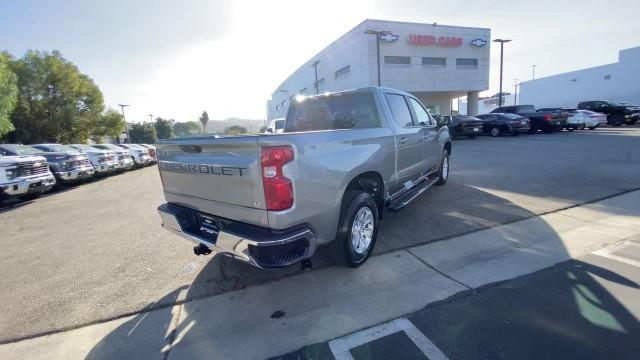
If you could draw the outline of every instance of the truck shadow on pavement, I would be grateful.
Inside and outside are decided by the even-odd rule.
[[[111,331],[94,346],[88,355],[87,359],[140,358],[261,358],[278,355],[270,352],[271,344],[291,344],[286,351],[328,339],[319,337],[324,328],[335,326],[345,333],[388,320],[375,313],[364,314],[358,308],[364,302],[380,301],[374,290],[380,286],[374,263],[385,256],[375,256],[359,269],[331,268],[329,280],[314,271],[296,276],[297,270],[264,271],[224,258],[217,258],[207,263],[190,286],[178,288],[145,307],[142,311]],[[637,282],[595,264],[584,264],[571,271],[564,271],[561,281],[555,281],[553,292],[531,294],[549,302],[547,306],[532,310],[524,306],[511,312],[511,317],[530,319],[530,326],[523,328],[522,346],[533,348],[550,337],[558,341],[573,341],[585,332],[624,343],[640,338],[637,318],[602,285],[602,280],[634,289],[639,289]],[[398,213],[385,213],[376,249],[378,254],[471,232],[535,215],[504,199],[465,185],[451,183],[428,194]],[[473,262],[447,263],[454,268],[490,263],[494,259],[513,254],[552,265],[562,255],[568,256],[562,240],[551,226],[541,219],[528,228],[531,234],[543,234],[545,246],[531,248],[531,238],[523,240],[511,233],[496,231],[495,248],[457,260],[473,259]],[[465,326],[477,325],[471,313],[461,312],[450,316],[460,316],[457,326],[447,330],[435,344],[445,347],[475,334]],[[503,303],[483,305],[500,311],[501,306],[523,300],[507,286],[502,295]],[[325,292],[342,293],[337,313],[322,312],[329,305]],[[407,275],[394,268],[384,268],[384,278],[390,287]],[[314,259],[320,269],[329,267],[328,253],[323,250]],[[385,306],[402,308],[404,299],[398,297]],[[607,325],[592,319],[593,312],[608,318]],[[558,311],[553,308],[554,301],[562,301],[564,305]],[[487,344],[479,344],[478,354],[482,355]],[[445,207],[432,205],[441,203],[443,197],[449,202]],[[480,294],[490,285],[469,292]],[[609,208],[601,211],[616,213],[619,209]],[[442,255],[450,258],[455,248]],[[280,333],[272,332],[275,325],[279,326]],[[354,286],[353,279],[365,282]],[[357,291],[363,292],[365,296],[354,296]],[[476,200],[468,207],[470,197]],[[497,266],[495,272],[506,271]],[[585,313],[585,303],[591,310]],[[231,292],[218,297],[213,295]],[[609,323],[619,324],[612,328]]]

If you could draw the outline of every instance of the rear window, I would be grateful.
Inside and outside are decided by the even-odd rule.
[[[285,121],[283,120],[277,120],[274,125],[276,130],[279,130],[284,128]]]
[[[381,123],[372,93],[361,93],[355,92],[353,93],[340,93],[307,98],[297,101],[292,102],[286,119],[285,132],[295,132],[325,130],[380,127]]]
[[[524,117],[514,114],[506,113],[502,115],[503,117],[514,120],[518,119],[522,119]]]

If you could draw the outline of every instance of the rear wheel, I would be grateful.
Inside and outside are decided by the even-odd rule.
[[[379,216],[377,206],[374,199],[370,194],[363,191],[358,191],[350,190],[345,193],[342,205],[340,221],[336,238],[332,244],[336,260],[339,263],[351,267],[357,267],[364,263],[371,254],[374,247],[377,236]]]
[[[500,128],[496,126],[491,129],[491,135],[492,137],[496,137],[500,136],[501,132]]]
[[[466,136],[468,137],[466,138],[470,139],[474,139],[476,136],[475,134],[471,134]]]
[[[598,127],[596,126],[591,126],[587,128],[590,130],[594,130]]]

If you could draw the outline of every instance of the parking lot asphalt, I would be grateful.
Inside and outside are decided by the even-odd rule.
[[[3,274],[0,284],[4,290],[0,295],[0,342],[71,328],[246,287],[299,273],[296,268],[274,271],[259,270],[226,258],[194,257],[192,245],[162,230],[156,208],[163,200],[157,169],[152,167],[126,173],[46,196],[33,202],[16,205],[0,210],[1,239],[0,270]],[[640,128],[605,128],[594,131],[513,137],[487,138],[455,141],[453,147],[452,172],[448,185],[430,190],[401,212],[385,214],[376,250],[378,254],[506,223],[640,188]],[[330,266],[325,250],[313,259],[316,267]]]
[[[615,252],[616,259],[605,256],[590,254],[502,283],[492,284],[479,290],[463,292],[448,301],[434,303],[422,310],[398,319],[330,341],[311,345],[291,353],[273,358],[272,360],[315,359],[328,360],[349,358],[360,360],[389,359],[419,360],[424,359],[627,359],[637,359],[640,345],[637,340],[640,336],[640,304],[637,300],[640,293],[640,277],[638,257],[640,253],[640,238],[636,238]]]

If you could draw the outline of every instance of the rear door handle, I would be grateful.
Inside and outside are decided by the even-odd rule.
[[[408,139],[405,137],[401,137],[399,141],[399,144],[403,144],[407,143]]]

